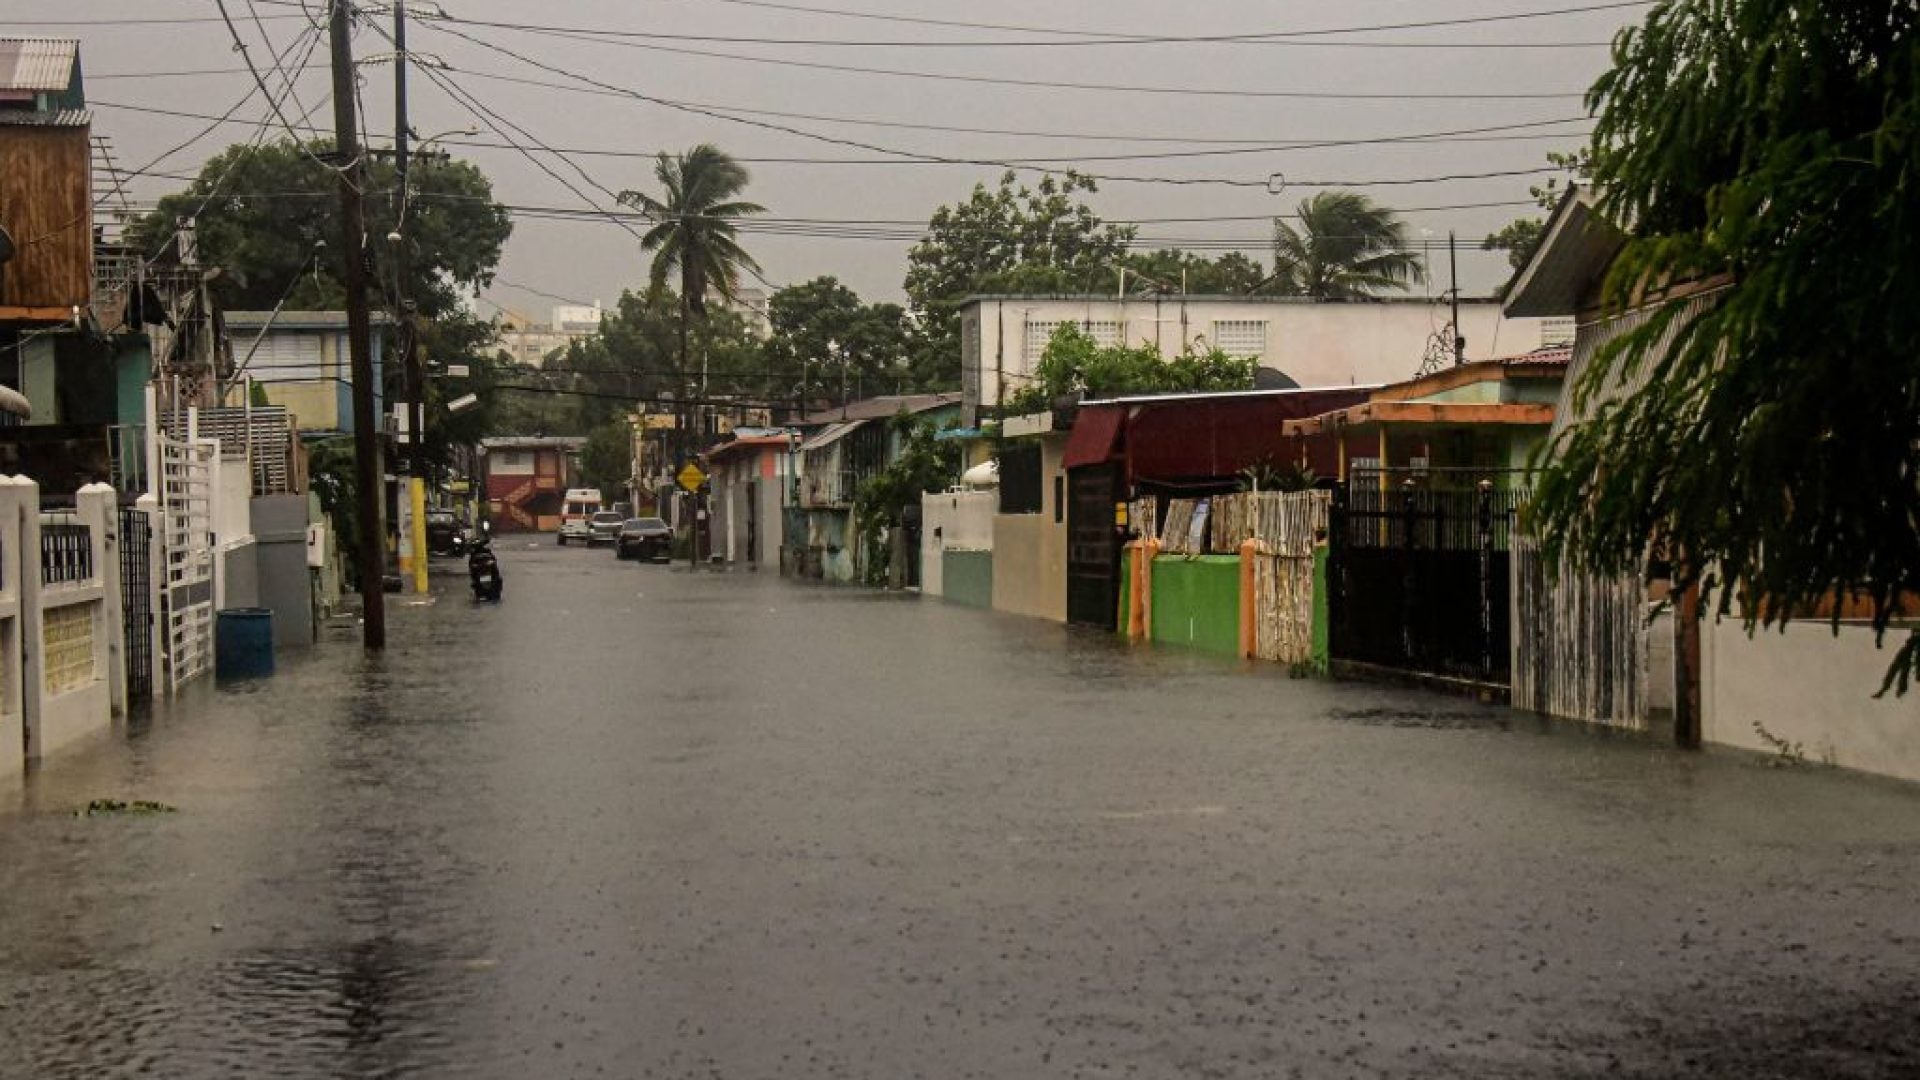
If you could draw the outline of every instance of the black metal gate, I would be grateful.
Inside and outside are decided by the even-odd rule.
[[[1331,657],[1335,659],[1501,684],[1509,682],[1511,664],[1510,573],[1512,516],[1520,494],[1485,486],[1464,490],[1426,490],[1407,485],[1383,491],[1376,480],[1367,479],[1337,489],[1331,514],[1328,573]]]
[[[1122,541],[1116,522],[1116,505],[1121,499],[1119,468],[1113,464],[1083,466],[1069,471],[1067,519],[1067,621],[1112,630],[1117,627],[1118,583]]]
[[[128,700],[148,700],[153,696],[153,632],[155,613],[153,609],[152,550],[153,538],[149,515],[138,508],[124,507],[119,510],[120,564]]]

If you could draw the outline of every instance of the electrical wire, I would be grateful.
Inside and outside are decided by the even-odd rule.
[[[306,151],[292,123],[288,121],[280,100],[274,97],[253,61],[247,45],[235,25],[226,7],[226,0],[214,0],[236,51],[240,54],[250,74],[263,95],[267,98],[271,111],[306,155],[321,167],[344,174],[344,167],[335,166]],[[288,72],[286,86],[289,96],[294,80],[294,75]],[[330,0],[330,2],[344,2],[344,0]]]
[[[1286,152],[1381,145],[1406,145],[1549,140],[1587,137],[1589,131],[1501,134],[1586,122],[1589,118],[1583,116],[1398,135],[1307,141],[1275,142],[1271,139],[1090,134],[962,127],[867,120],[838,116],[779,112],[721,105],[690,103],[720,111],[858,125],[953,133],[990,134],[1017,137],[1096,141],[1177,143],[1204,146],[1246,146],[1254,149]],[[742,163],[848,165],[900,163],[897,159],[782,157],[734,157]],[[93,98],[89,106],[209,121],[220,118],[211,115]],[[654,158],[659,151],[574,147],[557,149],[559,153],[587,156]],[[543,80],[506,79],[564,91],[627,99],[626,94]],[[514,149],[510,144],[456,139],[440,139],[442,145],[484,149]],[[453,68],[476,78],[498,79],[497,74]]]
[[[771,122],[728,115],[715,110],[682,104],[556,67],[503,46],[436,24],[436,29],[513,58],[540,69],[670,109],[797,136],[806,139],[894,156],[936,163],[987,166],[1018,171],[1053,173],[1064,171],[1018,161],[923,154]],[[1098,181],[1195,186],[1213,185],[1273,190],[1273,176],[1258,180],[1226,177],[1178,177],[1102,174],[1074,170],[1079,175]],[[1450,179],[1479,179],[1494,176],[1536,175],[1545,170],[1536,169],[1489,174],[1460,174],[1455,176],[1396,180],[1393,184],[1439,182]],[[1356,186],[1350,181],[1289,181],[1286,186]]]
[[[1494,91],[1490,92],[1431,91],[1427,92],[1372,92],[1350,91],[1259,90],[1069,82],[971,74],[967,75],[862,66],[753,55],[657,44],[635,40],[586,37],[572,32],[542,31],[543,35],[575,40],[587,40],[626,48],[755,64],[897,78],[985,85],[1167,96],[1366,101],[1429,101],[1584,100],[1585,91],[1549,92]],[[422,21],[437,31],[477,40],[452,29],[449,24],[465,22],[454,18]]]
[[[989,30],[1077,37],[1126,37],[1108,32],[941,19],[811,6],[774,0],[711,0],[711,2],[813,15],[972,30]],[[1650,6],[1653,0],[1625,0],[1562,8],[1496,15],[1330,29],[1275,32],[1295,37],[1364,33],[1392,30],[1500,23],[1636,7]]]

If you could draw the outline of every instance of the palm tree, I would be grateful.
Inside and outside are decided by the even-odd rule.
[[[1421,258],[1406,247],[1405,228],[1393,211],[1374,205],[1368,197],[1358,192],[1335,190],[1318,194],[1298,205],[1299,228],[1277,217],[1274,223],[1275,272],[1269,280],[1274,294],[1344,300],[1365,298],[1387,290],[1403,290],[1426,279]]]
[[[679,348],[682,379],[688,370],[688,328],[692,315],[705,316],[709,291],[729,300],[736,298],[741,271],[760,272],[758,264],[736,241],[739,219],[766,212],[763,206],[737,198],[749,182],[749,172],[729,155],[710,144],[702,144],[678,155],[658,154],[654,172],[664,191],[664,199],[636,191],[621,192],[620,201],[641,210],[654,224],[641,239],[643,249],[654,253],[650,283],[658,291],[676,271],[679,277]]]

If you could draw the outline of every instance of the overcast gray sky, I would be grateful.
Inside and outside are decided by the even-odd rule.
[[[1002,171],[991,164],[877,163],[890,155],[638,100],[623,91],[719,110],[762,110],[745,118],[897,152],[996,161],[1237,150],[1273,143],[1377,138],[1570,120],[1585,115],[1579,96],[1607,64],[1607,41],[1649,5],[1595,7],[1597,0],[1242,0],[936,3],[931,0],[594,0],[536,5],[504,0],[438,0],[456,18],[682,37],[579,38],[514,28],[414,20],[409,45],[450,65],[442,75],[479,102],[518,143],[643,155],[710,141],[744,159],[753,159],[751,195],[780,223],[745,238],[776,286],[832,273],[871,298],[898,298],[913,224]],[[1577,148],[1585,121],[1484,132],[1460,139],[1084,162],[1094,174],[1235,183],[1104,182],[1091,202],[1110,220],[1247,217],[1239,221],[1146,221],[1142,239],[1186,246],[1233,244],[1260,255],[1270,229],[1260,216],[1289,210],[1323,181],[1402,180],[1540,168],[1548,151]],[[79,37],[96,126],[129,169],[199,131],[205,121],[131,111],[115,104],[219,115],[253,86],[212,0],[12,0],[10,33]],[[520,218],[490,298],[540,317],[556,296],[609,302],[646,275],[635,238],[605,219]],[[1462,287],[1483,294],[1505,277],[1504,256],[1477,251],[1479,237],[1530,209],[1523,204],[1407,212],[1415,237],[1460,234]],[[583,208],[591,204],[512,148],[460,148],[488,172],[502,201],[518,206]],[[1354,183],[1386,205],[1409,208],[1525,201],[1532,175],[1394,185]],[[576,154],[567,163],[536,147],[531,153],[602,207],[612,203],[598,188],[654,187],[649,158]],[[260,30],[281,50],[310,30],[297,3],[227,0],[257,62],[268,62]],[[446,90],[416,73],[411,108],[419,135],[477,126],[481,141],[502,141]],[[1101,43],[1097,37],[1272,34],[1548,12],[1541,17],[1260,41]],[[270,115],[257,96],[226,125],[156,167],[183,174]],[[391,66],[364,69],[369,128],[391,132]],[[325,68],[314,65],[295,86],[299,100],[330,126]],[[180,182],[148,176],[132,182],[135,201],[149,202]],[[355,50],[365,56],[392,49],[376,32],[360,30]],[[112,26],[114,18],[204,18],[209,21]],[[977,134],[870,124],[875,122],[998,130]],[[1107,90],[980,82],[984,79],[1108,86]],[[894,75],[828,70],[794,63],[888,69]],[[945,20],[969,26],[930,25],[872,17]],[[1288,182],[1277,196],[1266,189],[1276,172]],[[325,63],[324,34],[312,61]]]

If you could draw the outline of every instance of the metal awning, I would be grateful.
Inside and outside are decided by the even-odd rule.
[[[864,420],[839,421],[831,424],[802,443],[800,449],[804,453],[829,447],[854,430],[868,422]]]
[[[1073,468],[1104,463],[1112,457],[1124,423],[1127,405],[1120,404],[1095,406],[1082,404],[1063,454],[1063,468]]]

